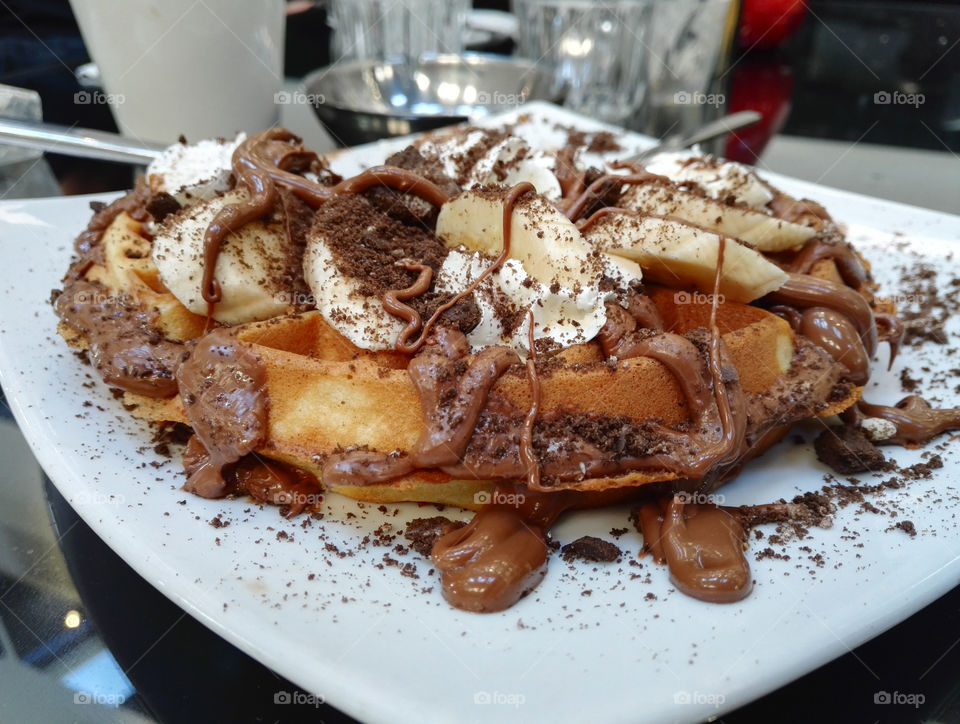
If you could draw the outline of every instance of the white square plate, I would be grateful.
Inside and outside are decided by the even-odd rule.
[[[628,564],[642,546],[623,508],[571,515],[552,531],[562,544],[588,533],[607,538],[612,527],[632,529],[616,541],[626,554],[620,564],[567,564],[555,556],[540,587],[510,610],[486,616],[449,608],[427,563],[360,540],[387,522],[400,532],[406,520],[435,514],[433,508],[404,505],[386,512],[328,495],[326,519],[308,524],[242,500],[209,501],[181,492],[182,471],[152,450],[150,430],[130,418],[92,371],[60,340],[48,298],[66,270],[74,238],[89,220],[89,197],[0,202],[0,378],[13,411],[43,468],[88,524],[128,563],[174,602],[237,646],[302,687],[291,699],[312,694],[365,721],[694,721],[729,711],[813,669],[904,619],[960,582],[956,444],[943,453],[946,465],[931,478],[885,494],[902,508],[899,519],[841,509],[832,530],[813,530],[811,539],[787,544],[790,562],[750,558],[756,584],[751,597],[731,606],[702,603],[672,590],[665,570],[642,560],[643,569]],[[849,228],[849,236],[871,262],[884,294],[898,294],[898,268],[921,257],[950,280],[960,272],[960,219],[771,175],[773,183],[796,195],[816,199]],[[811,446],[784,442],[751,465],[722,491],[728,504],[761,503],[820,488],[827,469],[816,461]],[[920,352],[908,347],[888,374],[883,351],[868,396],[890,404],[900,398],[898,371],[919,361],[944,375],[952,367],[944,347],[930,344]],[[592,131],[599,124],[542,103],[523,107],[534,143],[557,143],[553,122]],[[400,141],[343,151],[332,165],[343,174],[381,161]],[[939,405],[958,405],[952,382],[933,389]],[[887,448],[901,466],[921,461],[921,452]],[[417,579],[383,562],[384,555],[416,565]],[[916,523],[915,539],[889,527],[905,518]],[[817,569],[800,546],[823,553],[826,565]],[[627,134],[622,144],[643,147],[652,141]],[[960,326],[954,318],[947,326],[955,346]],[[353,554],[341,558],[324,544]],[[210,526],[216,515],[229,527]]]

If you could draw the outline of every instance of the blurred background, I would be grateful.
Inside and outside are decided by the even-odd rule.
[[[709,28],[719,47],[716,59],[700,60],[692,71],[706,76],[688,88],[686,99],[667,82],[657,89],[658,77],[683,66],[657,45],[669,34],[654,23],[652,36],[642,36],[639,28],[632,36],[651,50],[646,62],[649,84],[633,83],[645,91],[637,109],[617,121],[633,129],[659,136],[692,126],[710,116],[745,109],[762,111],[764,119],[718,150],[737,160],[754,163],[776,135],[960,153],[960,2],[912,2],[848,0],[720,0],[732,19]],[[117,128],[108,103],[75,102],[76,93],[95,94],[99,77],[86,65],[90,58],[67,0],[5,0],[0,7],[0,83],[38,92],[45,122],[110,130]],[[286,4],[283,75],[295,80],[350,53],[334,46],[326,3],[298,0]],[[509,1],[477,0],[468,11],[461,40],[463,49],[510,54],[518,48],[517,23],[504,15],[510,8]],[[56,182],[65,194],[127,188],[130,184],[130,169],[117,164],[70,161],[50,153],[47,158]],[[518,12],[536,1],[516,0]],[[675,48],[683,39],[666,38]]]

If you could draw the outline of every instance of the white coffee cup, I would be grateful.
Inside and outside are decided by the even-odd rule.
[[[173,142],[182,134],[190,141],[219,136],[231,137],[238,131],[252,132],[272,126],[279,116],[276,96],[283,83],[284,0],[258,0],[251,2],[223,0],[69,0],[88,49],[101,74],[103,91],[81,91],[73,101],[80,103],[109,103],[122,133],[139,139]]]

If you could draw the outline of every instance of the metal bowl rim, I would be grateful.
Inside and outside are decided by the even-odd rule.
[[[417,62],[417,68],[425,63],[431,63],[452,65],[462,63],[479,66],[496,64],[525,68],[548,80],[551,75],[544,70],[537,68],[535,61],[527,58],[508,56],[491,53],[475,53],[453,54],[430,53],[422,55]],[[397,119],[409,121],[437,119],[464,120],[470,119],[470,115],[445,113],[437,114],[419,114],[399,111],[387,112],[356,108],[325,100],[322,104],[312,104],[316,111],[323,107],[351,113],[386,119]],[[365,59],[356,59],[322,67],[310,72],[302,78],[301,87],[306,94],[312,93],[311,87],[321,78],[338,68],[389,66],[401,65],[401,61],[376,61]],[[485,106],[477,105],[478,109]]]

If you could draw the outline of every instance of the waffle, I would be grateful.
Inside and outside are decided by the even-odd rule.
[[[284,129],[271,129],[230,147],[171,148],[177,161],[126,197],[95,212],[55,303],[64,339],[88,355],[107,383],[124,388],[124,408],[150,424],[188,424],[194,433],[185,449],[186,489],[204,497],[245,494],[294,515],[315,503],[318,488],[362,501],[437,503],[478,511],[468,526],[441,531],[430,552],[449,602],[468,611],[501,611],[538,585],[548,558],[547,530],[563,511],[640,499],[645,546],[671,536],[676,544],[664,555],[679,589],[706,600],[737,601],[751,590],[740,512],[696,498],[737,475],[745,463],[779,441],[798,420],[842,414],[898,419],[899,411],[859,402],[879,340],[896,349],[904,331],[888,301],[875,298],[868,268],[821,206],[780,193],[741,167],[743,202],[735,195],[709,198],[708,187],[612,162],[627,175],[568,169],[558,150],[555,167],[507,133],[469,130],[451,137],[471,152],[451,155],[442,138],[397,153],[381,165],[344,181]],[[620,192],[651,184],[670,195]],[[728,236],[736,223],[750,231],[749,241]],[[716,544],[724,549],[717,559],[697,552]],[[717,168],[716,160],[702,159],[701,175]],[[233,161],[213,168],[210,154]]]
[[[405,368],[409,358],[394,352],[366,352],[349,343],[317,311],[279,317],[237,327],[237,339],[255,351],[265,364],[270,405],[267,442],[257,453],[303,468],[322,478],[322,462],[336,449],[366,446],[375,450],[411,450],[423,431],[424,417],[418,395]],[[564,349],[557,357],[561,364],[541,382],[541,413],[581,412],[639,420],[658,419],[669,426],[687,420],[686,403],[676,379],[660,362],[644,357],[619,361],[611,367],[595,342]],[[113,221],[103,236],[103,263],[92,266],[85,275],[115,293],[129,294],[159,310],[162,327],[170,339],[187,340],[202,334],[205,320],[187,311],[159,282],[141,225],[123,213]],[[795,338],[786,321],[758,307],[729,302],[719,307],[717,320],[731,364],[737,369],[742,390],[751,395],[764,394],[789,368],[794,352]],[[492,489],[491,481],[457,480],[438,470],[420,470],[386,484],[332,487],[333,492],[370,502],[419,501],[474,507],[475,493]],[[682,334],[708,324],[709,304],[677,304],[675,290],[658,286],[648,292],[662,313],[669,330]],[[151,422],[189,422],[179,396],[160,400],[127,392],[124,402],[134,415]],[[510,370],[494,385],[493,395],[508,402],[517,415],[530,408],[531,394],[522,370]],[[600,490],[676,479],[677,474],[653,471],[582,481],[576,489]],[[856,400],[855,391],[819,413],[834,414]],[[61,333],[76,346],[84,347],[84,339],[62,322]]]
[[[101,251],[100,259],[85,272],[84,278],[99,283],[107,294],[126,296],[147,307],[156,309],[159,313],[158,324],[165,337],[181,343],[200,336],[205,328],[206,320],[186,309],[163,285],[151,257],[151,242],[142,225],[124,212],[118,215],[105,230],[99,244]],[[87,349],[87,338],[61,320],[58,331],[73,347]]]
[[[323,464],[335,451],[355,448],[406,453],[414,448],[426,425],[420,398],[407,370],[409,356],[391,351],[371,352],[359,349],[329,324],[319,312],[292,313],[236,327],[236,339],[256,353],[265,366],[269,413],[265,442],[256,453],[310,471],[323,482]],[[609,361],[594,341],[556,351],[549,374],[540,379],[540,414],[545,417],[582,414],[675,426],[690,422],[683,390],[675,377],[661,362],[645,357]],[[149,229],[126,213],[119,213],[104,231],[97,261],[84,271],[84,279],[100,284],[107,294],[125,295],[157,313],[157,325],[167,340],[184,343],[203,335],[208,320],[187,310],[164,286],[152,259]],[[740,387],[748,396],[761,397],[783,383],[794,358],[797,341],[787,321],[757,306],[728,301],[717,308],[716,324],[723,340],[725,359],[736,371]],[[437,502],[475,509],[476,493],[493,490],[494,481],[457,479],[437,469],[420,469],[383,484],[327,486],[334,492],[368,502]],[[679,303],[676,289],[649,285],[647,291],[666,323],[666,331],[682,334],[710,325],[710,305]],[[180,395],[159,399],[126,391],[124,404],[135,416],[153,423],[189,423]],[[498,378],[489,397],[520,418],[532,405],[532,394],[523,366],[517,365]],[[662,470],[647,470],[600,478],[586,478],[565,486],[569,489],[596,492],[675,480],[679,474]],[[844,397],[824,403],[810,414],[833,415],[857,401],[861,390],[851,387]],[[84,349],[88,342],[80,331],[61,321],[59,332],[73,346]],[[810,273],[841,281],[833,260],[819,260]],[[779,439],[781,433],[765,435],[755,454]]]

